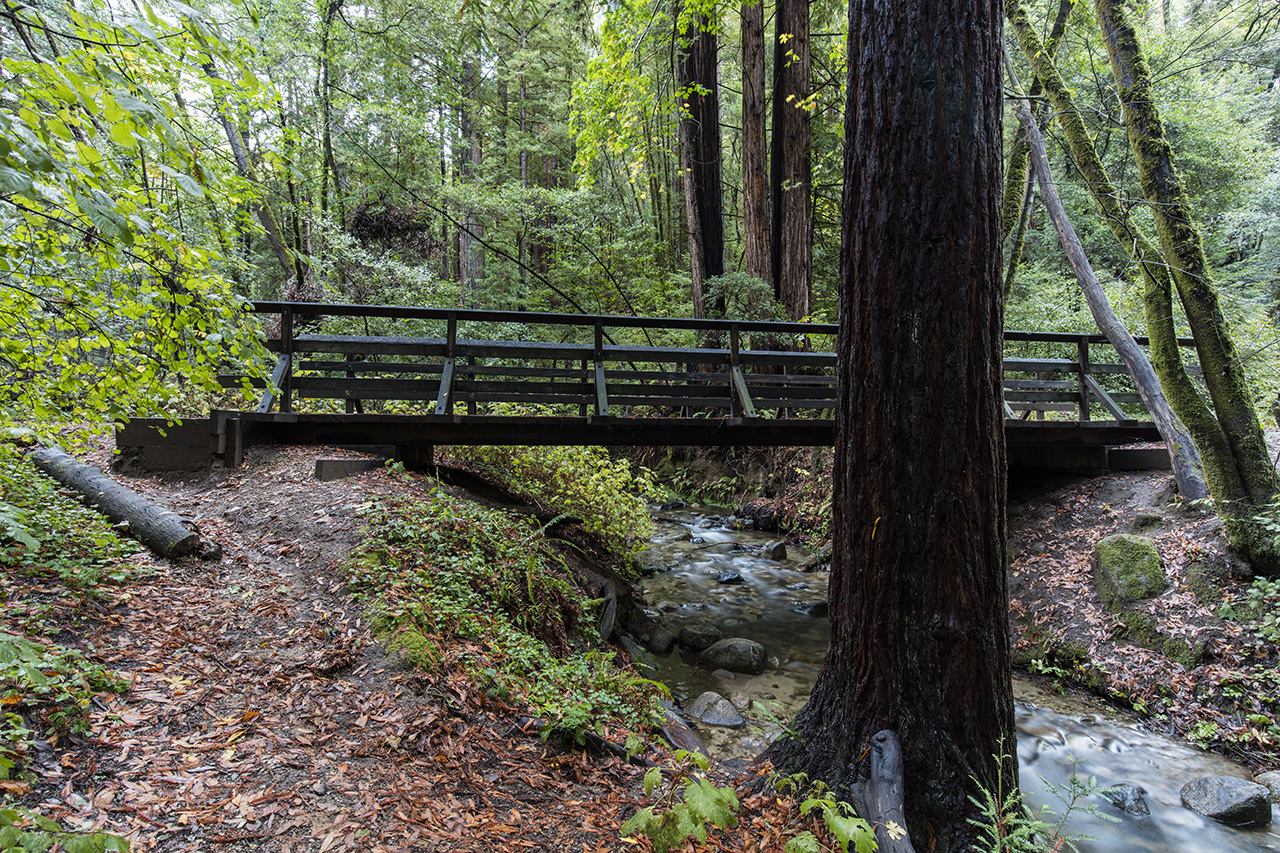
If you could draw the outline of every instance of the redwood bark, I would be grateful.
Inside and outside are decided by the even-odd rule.
[[[811,63],[809,37],[809,0],[778,0],[775,15],[773,116],[771,165],[772,247],[772,279],[776,298],[782,302],[791,318],[798,319],[808,315],[811,309],[812,248],[812,209],[810,148],[811,138],[810,111],[802,106],[810,93]]]
[[[742,68],[743,82],[742,109],[742,139],[744,270],[748,275],[772,283],[772,265],[769,224],[767,102],[765,83],[766,68],[763,34],[763,0],[744,0],[741,7]]]
[[[721,177],[721,143],[719,122],[718,45],[715,33],[707,31],[708,23],[700,14],[691,21],[685,36],[687,46],[680,62],[680,81],[685,107],[680,128],[692,279],[692,293],[695,317],[705,317],[705,280],[724,274],[724,231]]]
[[[1001,401],[1002,362],[1000,6],[993,0],[855,0],[850,4],[841,270],[833,565],[830,583],[832,643],[810,700],[795,721],[798,737],[777,741],[770,754],[784,767],[822,777],[867,810],[867,756],[878,731],[892,730],[901,738],[905,776],[905,814],[911,837],[920,850],[957,851],[973,841],[976,785],[1007,792],[1017,786],[1007,618],[1005,491],[1006,472]]]

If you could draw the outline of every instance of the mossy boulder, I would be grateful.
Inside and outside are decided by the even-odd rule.
[[[1099,541],[1095,547],[1093,565],[1095,582],[1099,593],[1106,605],[1114,611],[1122,609],[1127,603],[1154,597],[1165,589],[1167,580],[1162,569],[1159,552],[1153,541],[1145,537],[1125,534],[1115,534]]]
[[[430,638],[420,632],[413,630],[404,630],[395,634],[387,644],[388,650],[403,665],[409,668],[416,668],[429,672],[438,672],[442,659],[442,653],[438,645]]]

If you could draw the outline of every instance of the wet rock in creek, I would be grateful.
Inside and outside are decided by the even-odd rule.
[[[654,654],[665,655],[669,653],[676,642],[676,638],[671,632],[664,628],[660,627],[655,627],[649,635],[646,645],[647,649]]]
[[[716,669],[726,669],[734,672],[754,674],[759,674],[763,671],[766,656],[764,648],[757,642],[743,638],[730,638],[721,640],[708,647],[701,653],[700,662],[705,667]]]
[[[1190,781],[1181,788],[1180,797],[1185,807],[1212,819],[1231,826],[1242,827],[1262,826],[1271,822],[1271,806],[1268,789],[1262,785],[1239,778],[1219,776],[1205,776]]]
[[[717,626],[706,623],[694,623],[682,626],[679,633],[679,641],[681,645],[694,651],[702,651],[708,648],[723,638],[723,633]]]
[[[1258,774],[1255,778],[1256,783],[1263,785],[1269,789],[1271,802],[1276,803],[1280,803],[1280,771],[1270,771]]]
[[[1146,798],[1146,789],[1127,783],[1123,783],[1103,790],[1098,793],[1101,797],[1121,811],[1136,816],[1145,816],[1151,814]]]
[[[792,608],[795,611],[816,618],[827,617],[829,614],[829,603],[825,600],[817,600],[815,601],[803,602]]]
[[[706,724],[730,728],[739,728],[745,725],[745,720],[729,701],[719,694],[712,691],[707,691],[698,696],[685,710],[688,714]]]
[[[721,572],[717,575],[717,579],[718,583],[728,585],[741,584],[745,581],[738,572],[725,570]]]

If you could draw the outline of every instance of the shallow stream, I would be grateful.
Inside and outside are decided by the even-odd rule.
[[[763,644],[767,657],[764,673],[756,676],[709,671],[695,665],[696,655],[676,649],[666,656],[652,655],[658,679],[666,683],[681,706],[708,690],[724,695],[748,720],[740,729],[694,724],[710,755],[719,759],[755,757],[807,700],[828,646],[829,622],[825,615],[827,573],[801,570],[806,554],[790,546],[782,559],[769,558],[766,547],[777,537],[751,530],[732,530],[714,510],[696,506],[656,512],[656,531],[644,560],[658,571],[641,583],[648,606],[674,635],[686,624],[708,623],[720,627],[725,637],[743,637]],[[1066,833],[1097,836],[1097,840],[1077,842],[1080,850],[1107,853],[1123,851],[1212,851],[1220,853],[1280,850],[1280,830],[1274,805],[1271,829],[1251,830],[1232,829],[1182,807],[1178,790],[1189,780],[1206,774],[1251,778],[1247,769],[1222,757],[1153,734],[1086,699],[1059,696],[1026,681],[1014,679],[1021,785],[1029,806],[1063,812],[1062,804],[1048,792],[1051,785],[1065,786],[1076,763],[1080,777],[1095,777],[1101,786],[1126,784],[1142,787],[1150,815],[1134,816],[1096,797],[1088,800],[1119,823],[1073,812]]]

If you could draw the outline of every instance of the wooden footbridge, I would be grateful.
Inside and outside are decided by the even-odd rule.
[[[250,384],[262,392],[254,410],[215,410],[207,420],[185,421],[179,428],[148,420],[133,420],[118,433],[118,446],[150,469],[191,469],[215,461],[238,467],[247,446],[266,443],[391,446],[407,464],[422,464],[436,444],[821,446],[834,443],[835,325],[809,323],[711,320],[259,301],[252,308],[270,332],[267,347],[277,358],[269,380],[229,374],[220,379],[228,389]],[[1041,460],[1061,467],[1116,468],[1111,446],[1160,440],[1114,353],[1101,335],[1015,332],[1006,332],[1005,385],[1006,433],[1012,462]]]

